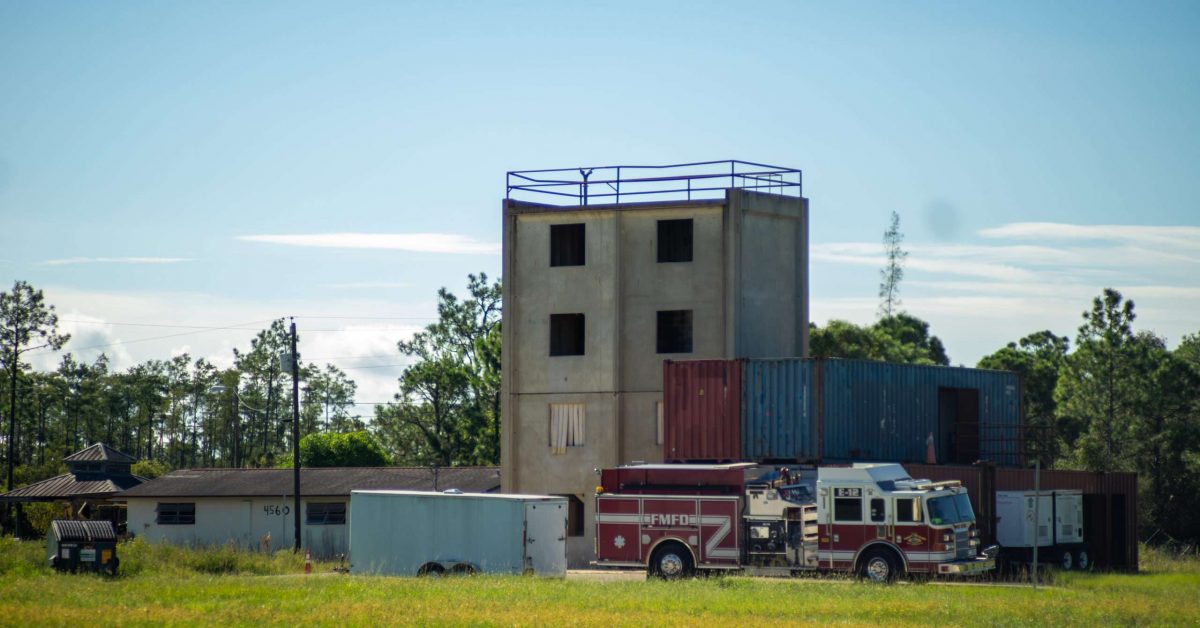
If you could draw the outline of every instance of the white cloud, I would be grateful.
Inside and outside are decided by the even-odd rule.
[[[984,229],[979,232],[983,237],[1034,240],[1088,240],[1126,242],[1133,242],[1153,246],[1163,245],[1200,251],[1200,227],[1190,226],[1098,225],[1085,225],[1062,223],[1038,222],[1026,222],[1024,223],[1010,223],[997,227]]]
[[[70,258],[54,259],[40,262],[40,265],[56,266],[82,264],[170,264],[194,261],[193,258],[159,257],[74,257]]]
[[[308,247],[333,248],[400,250],[414,252],[458,254],[477,254],[496,255],[502,251],[499,243],[480,241],[470,237],[457,234],[427,233],[403,233],[381,234],[355,233],[326,233],[321,234],[267,235],[255,235],[237,236],[238,240]]]
[[[72,336],[61,351],[41,350],[30,351],[26,357],[36,370],[54,370],[65,353],[74,353],[77,360],[88,363],[92,362],[103,353],[109,358],[110,368],[115,367],[120,368],[133,362],[127,348],[119,344],[113,344],[119,341],[119,336],[115,327],[103,318],[87,314],[75,309],[66,310],[56,307],[59,317],[58,332]]]
[[[411,287],[411,284],[403,282],[371,281],[363,282],[329,283],[321,284],[321,287],[335,289],[347,289],[351,290],[364,289],[391,289]]]

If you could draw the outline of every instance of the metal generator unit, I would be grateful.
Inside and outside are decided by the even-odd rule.
[[[48,559],[52,567],[59,571],[75,573],[79,571],[100,572],[115,576],[119,563],[116,551],[117,535],[113,524],[107,521],[52,520],[47,541]]]

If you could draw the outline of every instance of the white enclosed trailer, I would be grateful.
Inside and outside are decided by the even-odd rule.
[[[1029,563],[1032,559],[1032,549],[1036,543],[1039,550],[1039,563],[1056,564],[1064,569],[1086,569],[1090,567],[1090,556],[1084,541],[1083,518],[1083,499],[1081,491],[1024,491],[997,491],[996,496],[996,539],[1001,548],[1001,557],[1012,563]]]
[[[380,490],[356,490],[351,493],[349,522],[350,572],[401,575],[439,575],[445,573],[530,573],[544,576],[563,577],[566,572],[567,499],[550,496]]]

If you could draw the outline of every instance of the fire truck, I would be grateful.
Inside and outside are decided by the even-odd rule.
[[[979,534],[965,488],[958,481],[936,482],[911,478],[900,464],[858,463],[844,467],[822,467],[797,473],[783,467],[739,463],[735,464],[645,464],[603,469],[596,497],[596,566],[643,567],[652,575],[667,579],[683,578],[699,571],[737,570],[758,575],[794,575],[804,571],[849,572],[880,583],[905,574],[976,575],[994,569],[996,547],[980,550]]]

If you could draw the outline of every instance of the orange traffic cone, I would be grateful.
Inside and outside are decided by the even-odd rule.
[[[935,452],[934,439],[931,431],[927,437],[925,463],[928,464],[937,464]]]
[[[310,549],[306,549],[304,565],[305,574],[310,574],[312,570],[311,551]]]

